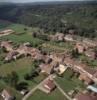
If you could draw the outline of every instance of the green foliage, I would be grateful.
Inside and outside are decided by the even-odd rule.
[[[43,93],[45,92],[39,91],[41,90],[37,90],[32,94],[34,95],[32,95],[27,99],[30,100],[36,100],[34,99],[39,100],[64,100],[62,99],[67,100],[67,98],[63,95],[62,94],[58,89],[54,89],[56,90],[52,91],[52,93],[48,94],[50,95]]]
[[[17,85],[19,80],[19,77],[17,73],[13,71],[12,73],[7,75],[6,80],[7,78],[7,81],[10,85],[11,86],[16,88]]]
[[[78,49],[74,49],[76,50],[72,50],[71,54],[72,58],[78,58],[79,56]]]
[[[68,29],[76,29],[76,34],[87,37],[94,38],[97,34],[96,29],[97,31],[97,3],[86,3],[80,2],[78,3],[74,2],[76,3],[72,3],[72,7],[69,3],[64,4],[66,3],[55,4],[57,3],[51,5],[49,4],[37,5],[37,4],[33,6],[31,5],[20,5],[22,6],[15,5],[11,5],[7,7],[7,5],[5,6],[0,6],[0,18],[5,20],[5,19],[10,21],[15,22],[21,23],[31,27],[35,27],[43,29],[45,33],[53,34],[54,33],[59,32],[68,33]],[[2,24],[2,26],[0,27],[6,26]],[[24,28],[24,30],[26,29],[28,28]],[[72,26],[74,27],[71,27]]]
[[[78,75],[70,69],[67,69],[65,72],[63,77],[58,77],[56,80],[60,86],[65,92],[69,92],[71,90],[81,89],[85,89],[85,86],[83,82],[78,79]]]

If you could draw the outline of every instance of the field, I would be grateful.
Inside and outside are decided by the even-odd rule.
[[[18,44],[26,42],[30,42],[32,45],[33,46],[39,45],[44,42],[42,41],[44,40],[36,39],[38,38],[33,38],[31,34],[32,34],[33,30],[36,30],[34,29],[33,29],[24,25],[16,24],[11,23],[11,24],[8,25],[10,26],[7,26],[1,29],[1,30],[4,29],[12,29],[16,32],[13,34],[11,34],[7,36],[1,37],[0,36],[0,40],[10,40],[14,42],[14,43],[18,45]],[[26,28],[28,30],[23,30]],[[7,24],[6,22],[5,25]],[[0,24],[1,24],[1,23],[0,22]],[[2,24],[3,24],[3,23],[2,22]]]
[[[9,64],[4,64],[0,66],[0,76],[5,76],[13,71],[18,72],[16,73],[20,76],[19,77],[20,82],[26,82],[28,85],[28,89],[30,90],[32,88],[44,79],[46,77],[44,75],[40,75],[35,78],[33,79],[35,80],[28,81],[24,80],[24,75],[27,73],[31,72],[31,71],[33,67],[33,63],[31,58],[30,57],[28,58],[23,58],[14,62],[8,63]],[[6,84],[6,83],[1,80],[0,85],[0,89],[5,88],[6,88]],[[19,93],[14,89],[11,90],[17,93],[15,93],[15,94],[17,98],[20,98],[21,97]],[[11,88],[9,86],[7,88]],[[16,100],[20,100],[22,99],[18,99]]]
[[[4,77],[11,73],[13,71],[18,72],[16,73],[20,76],[19,77],[20,82],[26,82],[28,84],[28,88],[29,90],[35,86],[45,78],[47,76],[41,75],[40,75],[37,77],[33,79],[35,80],[29,81],[24,80],[24,75],[27,73],[31,72],[32,68],[34,67],[33,60],[29,57],[25,57],[9,63],[5,63],[4,64],[3,59],[6,55],[6,53],[4,53],[0,48],[0,55],[1,53],[0,60],[0,76],[4,76]],[[9,36],[4,36],[0,38],[1,42],[3,40],[9,40],[13,41],[13,43],[14,47],[15,47],[20,44],[26,42],[30,42],[32,46],[36,46],[34,47],[40,46],[43,42],[44,44],[44,41],[38,38],[33,38],[31,34],[33,31],[33,29],[19,24],[12,24],[10,23],[7,27],[6,24],[7,26],[6,22],[5,25],[6,27],[4,28],[4,25],[3,25],[1,30],[4,29],[11,28],[11,29],[15,30],[15,33],[13,34],[7,35]],[[52,52],[52,50],[64,52],[63,51],[66,49],[72,48],[73,46],[73,44],[67,43],[56,43],[51,41],[50,43],[46,42],[50,45],[48,46],[47,44],[45,45],[49,47],[47,48],[46,46],[46,50],[50,49]],[[55,99],[58,100],[60,99],[61,100],[64,98],[66,98],[56,89],[55,91],[50,94],[52,95],[48,95],[48,99],[47,100],[55,100]],[[4,83],[1,79],[0,85],[0,89],[5,88],[10,88],[13,92],[14,93],[15,93],[18,100],[22,97],[15,89],[11,89],[8,85],[8,87],[6,87],[6,83]],[[41,100],[43,97],[44,99],[45,100],[47,96],[47,95],[39,91],[36,91],[34,95],[30,98],[34,99],[36,95],[37,99]],[[26,27],[27,29],[25,32],[24,28]],[[37,95],[38,93],[39,97]],[[44,47],[43,48],[44,50]]]
[[[72,30],[72,27],[77,29],[78,30],[79,30],[78,34],[82,36],[93,38],[93,37],[97,37],[97,31],[96,33],[97,27],[97,2],[93,0],[90,0],[94,2],[86,2],[82,1],[84,2],[61,2],[51,4],[45,3],[47,4],[40,5],[40,8],[37,4],[33,6],[34,5],[28,5],[28,4],[22,7],[21,7],[17,5],[13,5],[13,7],[10,3],[10,8],[8,4],[9,9],[7,9],[5,10],[5,9],[7,5],[6,5],[2,7],[1,5],[0,13],[0,17],[1,19],[5,19],[11,21],[20,23],[33,27],[39,27],[45,30],[46,33],[64,32],[67,30],[65,29],[71,28]],[[4,26],[0,26],[1,27],[5,26],[3,25]],[[6,11],[6,10],[7,10],[7,14]],[[25,13],[22,13],[23,12]]]
[[[59,91],[57,88],[56,90],[55,90],[51,93],[50,94],[46,94],[38,90],[30,97],[29,98],[28,100],[67,100]]]
[[[32,70],[34,66],[33,61],[31,57],[26,57],[19,59],[15,61],[13,61],[9,63],[5,63],[3,62],[4,58],[6,55],[7,54],[3,52],[1,48],[0,50],[0,76],[3,76],[4,77],[11,73],[13,71],[14,71],[18,74],[19,78],[19,82],[26,82],[28,85],[28,89],[30,90],[32,88],[44,79],[47,76],[41,75],[40,75],[34,78],[33,80],[29,81],[24,80],[24,76],[26,73],[30,73]],[[14,34],[7,35],[9,36],[0,37],[1,42],[3,40],[9,40],[13,41],[13,46],[15,47],[20,44],[26,42],[30,42],[32,46],[36,46],[40,45],[43,41],[39,39],[35,38],[32,37],[31,33],[33,32],[32,28],[30,28],[26,26],[18,24],[6,23],[7,22],[2,23],[4,22],[0,23],[0,28],[1,30],[10,28],[16,31],[15,32]],[[0,90],[4,88],[9,88],[15,95],[17,99],[15,100],[21,100],[21,96],[22,97],[19,92],[7,85],[6,84],[4,81],[0,80]],[[25,32],[24,28],[28,28],[27,29]]]
[[[69,92],[71,90],[76,90],[74,89],[80,90],[81,88],[81,90],[85,88],[84,83],[81,83],[83,82],[79,80],[78,77],[77,77],[74,75],[72,75],[72,71],[68,69],[69,70],[65,70],[67,71],[65,72],[63,77],[60,77],[56,78],[56,80],[60,86],[65,92]],[[71,76],[72,76],[72,77],[71,78]]]

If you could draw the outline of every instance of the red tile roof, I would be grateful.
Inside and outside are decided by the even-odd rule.
[[[75,100],[97,100],[97,96],[94,96],[89,93],[79,93],[75,98]]]

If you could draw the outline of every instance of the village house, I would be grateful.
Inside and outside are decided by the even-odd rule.
[[[59,64],[59,66],[53,69],[59,74],[60,75],[61,75],[66,71],[68,67],[62,64]]]
[[[24,46],[31,47],[31,44],[28,42],[23,43]]]
[[[29,91],[26,89],[21,90],[20,92],[23,96],[27,94]]]
[[[5,100],[15,100],[15,98],[10,92],[5,89],[4,89],[1,94],[2,98]]]
[[[44,92],[48,94],[49,93],[51,93],[56,87],[56,85],[55,84],[52,76],[50,76],[50,77],[43,81],[43,83],[37,88]]]
[[[66,36],[65,34],[64,40],[66,41],[70,41],[71,42],[75,41],[74,38],[74,36],[73,35],[67,34]]]
[[[87,86],[87,89],[91,91],[92,91],[92,92],[97,94],[97,86],[92,85],[88,85],[90,86]]]
[[[10,41],[3,41],[0,43],[0,47],[3,48],[8,52],[12,51],[13,49],[12,42]]]
[[[46,73],[50,75],[51,74],[53,73],[54,69],[54,67],[50,64],[43,64],[43,63],[39,65],[42,73]]]
[[[79,61],[73,60],[75,59],[67,58],[64,60],[64,64],[65,64],[72,69],[80,73],[80,74],[84,74],[84,72],[87,76],[88,77],[93,80],[93,81],[97,83],[97,68],[93,68],[84,64],[83,64]]]
[[[49,93],[53,91],[56,87],[56,86],[53,81],[54,80],[48,79],[43,83],[43,86],[48,92]]]
[[[52,62],[52,57],[51,59],[49,55],[43,55],[42,59],[44,63],[49,64]]]
[[[53,41],[56,41],[56,39],[55,35],[49,35],[49,39]]]
[[[8,61],[15,60],[20,57],[25,56],[30,56],[34,59],[35,59],[39,60],[43,58],[42,54],[41,53],[38,49],[31,47],[32,46],[28,43],[25,43],[21,45],[17,48],[14,50],[13,51],[12,46],[13,45],[9,44],[10,43],[5,41],[1,43],[1,47],[4,48],[2,47],[6,48],[7,51],[9,51],[6,57],[5,56],[5,61]]]
[[[92,79],[91,79],[84,73],[82,74],[80,74],[79,78],[82,82],[83,80],[85,84],[88,85],[93,84],[94,83]]]
[[[54,68],[57,68],[59,65],[60,64],[56,61],[52,60],[48,60],[45,62],[44,60],[44,63],[42,63],[39,65],[42,73],[52,74],[54,72]],[[50,57],[50,59],[51,59],[51,58]]]
[[[44,63],[42,63],[40,64],[40,68],[42,73],[47,73],[47,74],[50,74],[54,72],[58,73],[59,75],[62,75],[65,71],[67,69],[67,66],[64,65],[64,64],[59,64],[59,63],[62,63],[63,60],[61,56],[61,60],[59,56],[57,57],[53,55],[51,55],[50,58],[48,57],[48,59],[45,58],[44,56],[45,59],[44,59]],[[58,58],[59,57],[59,58]],[[45,61],[46,60],[46,61]]]
[[[97,45],[97,41],[94,41],[90,39],[86,38],[81,41],[86,44],[89,48],[95,48]]]
[[[68,33],[74,35],[76,32],[76,30],[74,29],[70,29],[69,28]]]
[[[15,60],[20,56],[18,52],[14,50],[12,51],[10,51],[5,58],[6,63],[7,62],[13,60]]]
[[[65,57],[65,53],[51,53],[50,56],[51,59],[57,62],[62,63],[63,62]]]
[[[57,41],[64,41],[64,36],[66,36],[62,33],[56,33],[55,38],[56,36]]]
[[[75,47],[73,48],[76,49],[77,49],[79,53],[84,53],[84,50],[85,52],[88,48],[87,45],[86,45],[82,43],[76,43]]]
[[[97,100],[97,94],[89,92],[81,93],[83,92],[79,93],[75,96],[73,100]]]
[[[86,52],[85,50],[85,55],[91,59],[94,60],[96,57],[96,53],[92,50],[87,50]]]
[[[97,84],[97,68],[93,68],[89,66],[85,66],[87,67],[84,67],[84,70],[91,79],[93,79]]]
[[[31,53],[32,48],[24,45],[23,43],[22,45],[21,45],[17,48],[17,52],[22,55],[26,56]]]
[[[64,41],[64,36],[66,36],[62,33],[56,33],[55,35],[51,35],[49,36],[50,40],[57,41]]]
[[[39,50],[35,48],[22,44],[23,45],[20,45],[18,49],[16,51],[21,55],[28,56],[28,55],[32,57],[34,59],[41,59],[42,57],[42,56]]]

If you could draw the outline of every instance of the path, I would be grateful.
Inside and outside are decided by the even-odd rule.
[[[54,82],[55,84],[60,91],[68,100],[72,100],[73,99],[69,97],[59,85],[55,80]]]
[[[53,76],[51,75],[50,75],[40,83],[35,87],[27,94],[24,96],[22,100],[27,100],[40,86],[42,84],[49,78]]]

